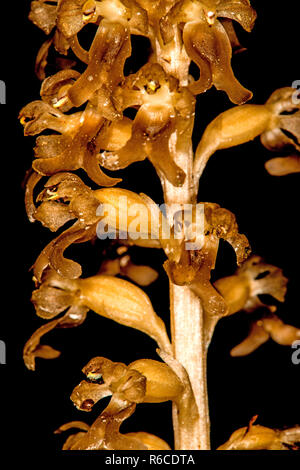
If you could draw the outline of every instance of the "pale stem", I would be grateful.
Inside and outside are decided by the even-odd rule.
[[[175,357],[185,368],[189,376],[199,413],[199,422],[192,436],[190,429],[178,425],[176,408],[173,412],[173,417],[175,449],[186,450],[210,450],[210,431],[208,402],[206,369],[207,349],[204,322],[204,315],[200,299],[186,286],[176,286],[170,280],[170,303],[172,343]],[[191,139],[185,139],[185,145],[179,145],[171,141],[170,145],[177,153],[173,153],[176,163],[186,172],[186,179],[184,185],[176,188],[165,179],[162,181],[166,206],[173,204],[182,204],[194,202],[195,198],[192,175],[193,155]],[[171,222],[173,216],[171,207],[167,217]]]

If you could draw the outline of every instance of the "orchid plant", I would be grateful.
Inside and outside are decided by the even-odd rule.
[[[121,423],[131,416],[140,403],[173,402],[174,448],[178,450],[210,450],[210,432],[206,369],[207,352],[217,323],[221,319],[241,311],[251,313],[258,309],[264,313],[254,319],[248,337],[230,351],[232,356],[246,356],[270,339],[282,345],[291,345],[300,338],[300,329],[285,323],[276,313],[276,305],[266,305],[260,296],[266,294],[280,302],[284,302],[288,281],[280,268],[269,264],[257,255],[253,255],[247,237],[240,233],[235,214],[215,203],[198,202],[198,190],[201,176],[209,159],[219,150],[244,144],[259,136],[263,146],[279,155],[267,161],[266,170],[273,176],[300,172],[300,101],[292,87],[275,90],[265,104],[248,104],[253,95],[235,77],[231,64],[232,53],[243,50],[234,28],[237,22],[247,33],[253,29],[257,14],[247,0],[33,0],[28,18],[49,37],[38,52],[35,70],[42,83],[39,100],[31,102],[20,111],[20,119],[26,136],[37,136],[32,167],[27,177],[25,203],[29,221],[39,222],[53,232],[61,231],[42,251],[33,265],[34,290],[31,299],[38,316],[49,321],[34,332],[24,347],[24,360],[28,369],[35,370],[36,358],[55,359],[61,352],[40,342],[44,335],[55,328],[67,328],[81,325],[90,311],[142,332],[151,337],[157,345],[158,360],[139,359],[128,365],[99,356],[91,359],[82,371],[86,377],[72,392],[71,399],[79,410],[88,411],[102,398],[111,396],[110,402],[91,426],[77,421],[61,425],[57,433],[76,427],[80,431],[68,437],[64,450],[170,450],[170,445],[157,436],[144,431],[120,434]],[[131,245],[145,248],[163,250],[166,258],[164,268],[169,279],[171,334],[169,338],[164,321],[157,315],[149,298],[141,288],[156,281],[158,274],[152,267],[132,262],[130,254]],[[280,431],[254,424],[255,418],[246,427],[235,432],[219,450],[260,449],[293,449],[300,440],[299,426]],[[165,205],[162,211],[149,196],[124,189],[118,171],[146,158],[152,163],[161,182]],[[88,243],[99,237],[99,225],[114,236],[114,257],[106,258],[93,276],[83,277],[81,264],[63,254],[73,244]],[[226,94],[233,106],[219,115],[207,126],[194,153],[192,144],[196,99],[213,86]],[[235,251],[237,267],[235,274],[212,282],[210,277],[218,256],[220,240],[226,241]],[[134,73],[124,74],[125,61],[132,55],[131,35],[146,37],[152,48],[146,63]],[[52,48],[60,55],[57,74],[47,76]],[[88,25],[95,32],[88,51],[81,45],[81,36]],[[191,74],[191,63],[198,69],[198,77]]]

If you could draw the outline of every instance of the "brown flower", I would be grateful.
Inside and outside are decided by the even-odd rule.
[[[24,126],[24,135],[36,135],[47,129],[51,129],[60,133],[60,135],[41,136],[36,140],[35,156],[37,159],[33,162],[32,166],[35,171],[42,175],[51,175],[60,171],[71,171],[83,168],[91,179],[101,186],[110,186],[119,183],[120,179],[107,177],[100,169],[96,156],[99,150],[95,144],[95,138],[104,123],[104,118],[97,111],[90,109],[70,115],[64,114],[56,108],[43,101],[35,101],[26,106],[21,110],[20,115],[21,122]],[[54,100],[58,97],[52,98],[57,92],[53,83],[51,87],[44,86],[42,89],[46,100]],[[68,78],[67,83],[71,78],[69,71],[63,71]],[[63,79],[60,84],[64,83]]]
[[[218,89],[226,92],[231,101],[237,104],[241,104],[252,98],[252,93],[239,83],[232,72],[231,63],[232,50],[231,41],[237,38],[232,32],[232,28],[224,27],[217,17],[238,21],[246,31],[251,31],[257,15],[247,0],[230,1],[224,0],[209,0],[203,1],[179,0],[160,21],[161,34],[166,45],[175,37],[178,26],[182,30],[182,39],[189,58],[196,63],[200,70],[200,78],[189,86],[190,90],[195,94],[203,93],[213,85]]]
[[[71,399],[77,408],[84,411],[91,411],[94,405],[103,398],[108,396],[112,397],[108,405],[91,427],[87,427],[84,423],[68,423],[55,432],[60,432],[75,427],[85,431],[69,437],[63,448],[67,450],[98,450],[102,449],[119,450],[133,449],[138,450],[159,449],[170,449],[167,444],[155,436],[145,433],[131,433],[123,435],[119,433],[120,424],[134,412],[136,404],[144,402],[160,402],[170,400],[176,400],[183,393],[183,386],[178,378],[168,365],[160,362],[146,359],[136,361],[128,366],[122,363],[115,363],[103,357],[95,357],[82,370],[88,379],[81,382],[72,392]]]
[[[280,302],[284,301],[287,288],[286,287],[288,280],[283,274],[281,269],[269,264],[265,263],[261,257],[253,255],[241,265],[234,275],[219,279],[214,284],[215,288],[219,291],[224,298],[229,308],[228,315],[233,314],[241,310],[248,312],[252,312],[261,307],[266,307],[272,312],[276,311],[276,306],[267,305],[258,297],[261,295],[270,295]]]
[[[227,314],[228,306],[223,298],[210,282],[211,272],[214,268],[219,245],[219,240],[223,239],[230,243],[236,252],[238,266],[246,259],[250,252],[249,242],[244,235],[239,234],[235,217],[232,213],[216,204],[208,203],[204,203],[204,239],[202,248],[193,250],[186,250],[183,243],[179,262],[167,261],[164,266],[173,283],[180,285],[189,285],[192,290],[201,298],[205,312],[208,317],[221,317]]]
[[[258,416],[254,416],[249,423],[248,427],[244,427],[237,430],[232,434],[227,442],[220,446],[217,450],[282,450],[299,449],[298,445],[300,440],[300,427],[297,426],[283,430],[275,430],[259,425],[253,425]]]
[[[194,101],[192,96],[186,88],[180,88],[177,81],[172,77],[168,79],[162,67],[157,64],[147,64],[135,74],[129,76],[113,94],[113,101],[116,108],[121,112],[129,107],[139,109],[132,123],[126,143],[118,148],[113,152],[105,152],[106,148],[102,145],[104,152],[101,156],[100,162],[106,169],[115,170],[127,167],[131,163],[143,160],[148,157],[155,167],[159,174],[163,174],[174,186],[182,186],[186,174],[175,164],[173,156],[175,152],[171,150],[170,139],[172,134],[176,135],[178,147],[186,132],[185,139],[189,134],[193,117]]]

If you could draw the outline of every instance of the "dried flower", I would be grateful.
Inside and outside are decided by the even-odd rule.
[[[296,444],[300,442],[300,427],[298,426],[283,430],[275,430],[259,425],[253,425],[257,418],[256,415],[250,422],[248,427],[244,427],[237,430],[232,434],[227,442],[216,449],[219,450],[282,450],[299,449]]]

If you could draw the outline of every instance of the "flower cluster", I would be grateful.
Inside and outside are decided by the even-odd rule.
[[[293,148],[293,154],[268,161],[266,167],[270,174],[281,175],[299,171],[300,131],[300,108],[292,87],[276,90],[264,105],[245,104],[252,96],[252,92],[243,87],[234,75],[231,65],[232,51],[242,51],[233,23],[238,22],[246,32],[251,32],[256,19],[256,13],[247,0],[33,0],[28,18],[49,36],[37,54],[36,73],[41,80],[40,99],[25,105],[19,115],[26,136],[36,136],[33,164],[27,178],[25,203],[29,221],[38,221],[51,232],[60,232],[42,251],[33,265],[34,288],[32,302],[39,317],[48,321],[33,334],[24,347],[24,361],[28,369],[35,370],[35,358],[54,359],[61,353],[40,342],[43,336],[55,328],[76,327],[84,322],[89,311],[145,333],[157,343],[159,355],[164,362],[140,359],[127,366],[101,357],[94,358],[82,369],[86,377],[72,392],[71,399],[79,410],[90,411],[100,399],[111,396],[110,402],[91,426],[81,422],[72,422],[60,427],[57,433],[76,427],[81,431],[69,437],[64,445],[65,450],[170,450],[169,445],[158,437],[145,432],[120,433],[120,425],[133,414],[138,404],[172,401],[174,406],[175,447],[191,448],[190,437],[202,439],[205,433],[199,423],[202,418],[193,389],[195,385],[182,364],[177,361],[176,344],[171,344],[163,321],[156,313],[149,298],[139,286],[147,286],[157,279],[158,273],[151,267],[132,263],[129,245],[163,249],[167,258],[164,267],[172,286],[182,286],[203,310],[203,358],[218,320],[242,310],[250,313],[263,306],[269,312],[253,322],[249,336],[231,351],[233,357],[248,354],[270,338],[280,344],[289,345],[299,336],[299,329],[284,323],[275,313],[276,306],[265,306],[259,296],[267,293],[283,303],[287,280],[280,269],[267,264],[259,257],[251,256],[248,238],[240,233],[234,214],[214,203],[201,203],[203,210],[203,230],[197,231],[197,194],[198,182],[208,160],[218,150],[239,145],[260,136],[262,144],[269,150],[279,151]],[[105,173],[121,170],[148,158],[163,183],[165,194],[171,191],[179,207],[176,213],[163,213],[149,196],[116,187],[122,180]],[[112,258],[104,257],[97,274],[83,278],[81,265],[63,255],[70,245],[93,241],[99,234],[99,226],[104,223],[121,242]],[[231,102],[238,105],[216,117],[207,127],[199,143],[193,160],[192,142],[196,97],[213,87],[225,92]],[[236,431],[221,449],[259,448],[281,449],[294,442],[298,429],[282,432],[269,430],[251,423],[248,428]],[[229,243],[235,251],[238,269],[234,275],[211,282],[211,273],[215,266],[221,239]],[[152,49],[148,62],[134,73],[125,73],[125,62],[131,56],[133,35],[147,37]],[[53,74],[47,77],[49,52],[52,45],[60,55]],[[82,45],[87,24],[94,34],[88,51]],[[135,221],[134,208],[143,208],[137,231],[130,230]],[[183,216],[184,200],[192,207],[188,224]],[[194,79],[189,73],[192,61],[198,67],[200,76]],[[36,197],[35,192],[45,177],[44,187]],[[118,215],[114,218],[106,209],[107,205]]]

